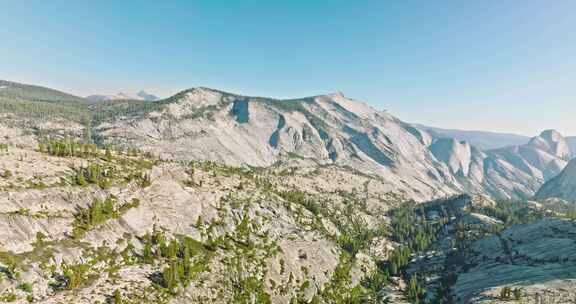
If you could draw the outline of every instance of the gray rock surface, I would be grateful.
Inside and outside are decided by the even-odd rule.
[[[536,195],[536,199],[558,198],[566,200],[572,202],[576,202],[576,158],[568,164],[560,174],[547,182],[543,185],[537,193]]]
[[[473,245],[474,257],[472,262],[475,266],[468,271],[459,275],[454,291],[459,298],[461,303],[501,303],[506,302],[499,299],[500,290],[507,286],[513,288],[523,288],[525,303],[538,303],[536,299],[554,299],[555,303],[569,303],[573,298],[576,285],[576,261],[573,256],[576,251],[575,237],[576,233],[576,224],[571,221],[559,219],[544,219],[535,223],[523,225],[514,226],[506,230],[500,235],[493,235],[478,241]]]

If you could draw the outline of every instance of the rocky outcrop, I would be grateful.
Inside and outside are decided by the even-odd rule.
[[[474,267],[463,273],[459,274],[457,282],[453,288],[454,292],[460,303],[506,303],[506,299],[501,299],[501,290],[506,287],[513,288],[518,288],[522,290],[522,298],[529,303],[541,303],[547,299],[557,303],[569,303],[569,299],[573,299],[576,286],[576,263],[574,259],[576,226],[573,221],[558,219],[551,219],[547,218],[534,223],[514,226],[497,235],[489,236],[474,243],[472,249],[474,254],[469,263]]]
[[[465,142],[461,142],[451,138],[435,138],[428,147],[435,157],[447,165],[454,176],[464,186],[466,190],[473,193],[486,193],[496,198],[515,199],[521,199],[531,197],[540,187],[543,183],[555,176],[565,167],[572,154],[566,141],[557,131],[549,130],[533,138],[529,143],[518,146],[512,146],[495,150],[481,151]]]
[[[538,136],[532,139],[527,145],[546,152],[556,157],[563,159],[567,159],[571,157],[572,153],[570,149],[569,145],[567,141],[560,133],[555,130],[545,130]]]
[[[547,182],[540,188],[536,195],[536,199],[558,198],[573,202],[576,202],[576,158],[570,162],[560,174]]]

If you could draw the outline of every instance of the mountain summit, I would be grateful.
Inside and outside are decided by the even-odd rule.
[[[558,131],[554,130],[545,130],[538,136],[532,139],[528,144],[529,145],[537,148],[555,156],[564,159],[569,159],[572,154],[570,147],[567,141]]]
[[[149,94],[142,90],[137,93],[133,94],[127,93],[123,93],[121,92],[114,95],[91,95],[86,97],[88,100],[97,102],[98,101],[122,100],[136,100],[151,101],[155,101],[159,99],[156,95]]]

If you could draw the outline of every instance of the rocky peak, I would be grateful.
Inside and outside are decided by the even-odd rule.
[[[152,94],[150,94],[144,91],[145,90],[141,90],[135,95],[137,96],[143,100],[150,101],[155,101],[159,99],[158,97]]]
[[[338,91],[336,92],[335,92],[327,94],[327,96],[334,98],[346,98],[344,94],[342,93],[344,92]]]
[[[572,159],[560,174],[543,185],[535,196],[540,199],[554,198],[558,198],[570,201],[576,201],[576,159]]]
[[[456,173],[460,171],[467,176],[472,156],[472,150],[470,145],[466,142],[461,142],[452,138],[441,138],[435,140],[430,147],[430,150],[437,159],[447,164],[453,173]]]
[[[121,92],[113,95],[91,95],[86,97],[88,100],[97,102],[101,101],[124,100],[136,100],[151,101],[155,101],[159,99],[156,95],[149,94],[142,90],[138,91],[140,92],[134,94]]]
[[[337,104],[341,107],[347,111],[352,113],[359,117],[366,118],[370,118],[375,117],[373,116],[379,112],[372,107],[364,102],[353,99],[348,98],[341,92],[337,92],[321,96],[320,95],[321,99],[327,99]]]
[[[558,141],[563,139],[563,137],[561,133],[554,129],[551,129],[542,131],[539,136],[546,139],[550,141]]]
[[[539,136],[532,138],[528,145],[546,152],[550,154],[563,159],[567,159],[571,157],[572,153],[570,149],[569,145],[565,138],[556,130],[544,130]]]
[[[176,118],[191,115],[200,109],[211,106],[215,106],[219,105],[225,95],[230,95],[217,90],[204,87],[196,87],[181,92],[168,99],[168,106],[165,112]]]

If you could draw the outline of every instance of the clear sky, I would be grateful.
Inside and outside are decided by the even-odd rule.
[[[513,1],[490,0],[466,1],[299,0],[281,1],[228,0],[184,1],[5,1],[0,1],[0,79],[43,85],[80,95],[132,92],[141,89],[164,96],[195,86],[207,86],[244,94],[278,97],[299,97],[338,91],[396,115],[402,120],[450,128],[476,129],[513,132],[531,135],[548,128],[555,128],[567,135],[576,135],[576,0],[537,1],[533,0]]]

